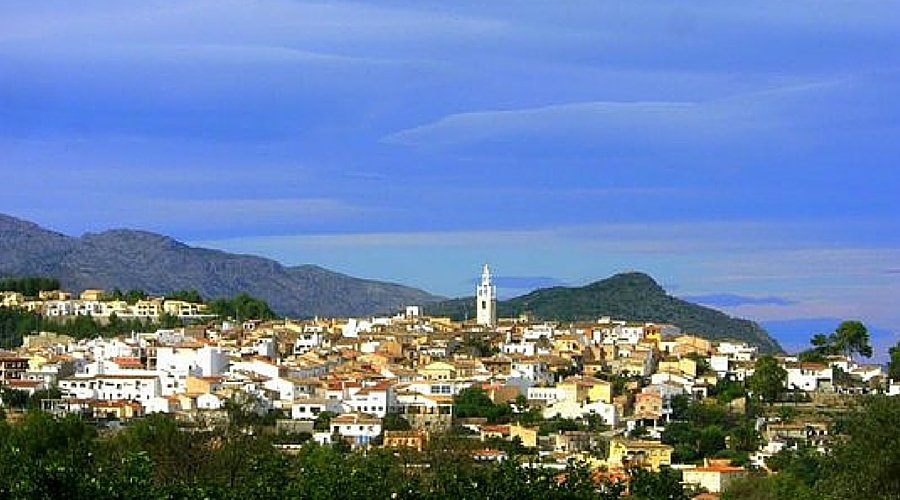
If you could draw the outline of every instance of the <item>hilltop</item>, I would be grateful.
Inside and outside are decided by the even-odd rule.
[[[591,321],[603,316],[634,321],[649,321],[675,324],[687,333],[698,333],[707,338],[744,340],[767,352],[781,351],[781,345],[762,328],[752,321],[731,317],[720,311],[699,305],[671,296],[649,275],[637,272],[622,273],[581,287],[556,287],[540,289],[524,295],[503,301],[498,301],[498,312],[501,317],[515,317],[527,312],[534,318],[545,320],[572,321]],[[474,298],[468,297],[426,305],[426,313],[461,319],[474,317]]]

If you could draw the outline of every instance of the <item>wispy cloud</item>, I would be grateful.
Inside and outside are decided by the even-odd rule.
[[[758,89],[718,98],[690,101],[586,101],[516,109],[467,111],[443,116],[434,121],[395,132],[382,138],[383,143],[407,146],[440,148],[500,144],[524,146],[531,140],[543,145],[556,144],[563,149],[568,145],[586,150],[607,149],[622,151],[637,149],[648,151],[732,147],[770,142],[798,148],[816,140],[816,134],[830,126],[819,118],[819,102],[825,98],[857,109],[847,110],[851,117],[861,112],[880,114],[867,103],[854,103],[853,93],[868,82],[846,77],[792,83]],[[784,134],[792,135],[788,141]]]
[[[781,297],[771,296],[758,297],[724,293],[718,294],[693,295],[681,297],[685,300],[713,306],[730,307],[734,307],[744,305],[765,305],[786,306],[796,303],[796,301]]]
[[[648,132],[685,124],[696,114],[697,104],[688,102],[615,102],[595,101],[510,110],[490,110],[459,113],[443,117],[434,122],[396,132],[383,138],[381,142],[410,146],[434,145],[441,146],[487,141],[518,135],[531,135],[551,133],[555,136],[577,133],[613,134],[621,138],[639,131]]]

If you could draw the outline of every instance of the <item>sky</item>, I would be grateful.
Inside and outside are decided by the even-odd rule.
[[[669,292],[771,325],[786,344],[804,343],[803,329],[855,317],[872,326],[880,353],[900,337],[900,65],[900,2],[887,0],[764,2],[444,1],[317,2],[228,0],[35,2],[11,0],[0,5],[0,177],[0,211],[72,235],[125,227],[164,233],[191,244],[272,257],[287,265],[312,263],[352,275],[400,282],[447,296],[471,295],[483,262],[492,265],[504,296],[518,295],[536,287],[585,284],[621,271],[640,270],[652,274]]]

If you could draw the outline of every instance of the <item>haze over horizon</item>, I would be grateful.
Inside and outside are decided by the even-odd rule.
[[[880,330],[877,348],[896,343],[900,317],[900,174],[891,162],[900,156],[900,31],[899,2],[691,2],[528,4],[515,3],[235,1],[10,3],[4,5],[0,23],[0,170],[9,181],[0,185],[1,211],[71,235],[122,227],[155,231],[195,245],[266,256],[288,264],[312,263],[351,275],[400,282],[447,296],[470,295],[482,262],[492,264],[508,297],[553,284],[581,285],[629,269],[647,271],[670,292],[758,321],[783,324],[855,317]]]

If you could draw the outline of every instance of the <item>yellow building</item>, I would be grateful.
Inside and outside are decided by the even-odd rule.
[[[162,301],[158,299],[148,299],[146,300],[138,300],[132,308],[135,316],[144,317],[158,317],[162,311]]]
[[[607,461],[610,467],[621,467],[625,468],[635,466],[657,471],[663,466],[672,465],[671,457],[674,447],[655,441],[631,440],[618,437],[612,439],[609,446],[609,456]]]
[[[697,354],[709,355],[712,351],[712,344],[709,340],[693,335],[681,335],[675,339],[676,344],[675,353],[680,354],[699,353]]]
[[[594,402],[601,401],[607,403],[612,403],[612,385],[610,382],[592,377],[578,376],[572,376],[560,382],[555,386],[566,393],[565,399],[580,403],[586,401]]]
[[[612,383],[608,381],[586,376],[584,380],[590,384],[588,391],[588,397],[589,401],[594,402],[600,401],[606,403],[612,403],[613,399],[613,390]]]
[[[424,448],[428,441],[429,435],[428,431],[416,430],[410,430],[408,431],[384,431],[383,446],[387,448],[410,448],[421,452]]]
[[[657,371],[659,372],[680,373],[693,377],[697,377],[697,364],[695,360],[687,357],[679,357],[660,361]]]
[[[0,292],[0,297],[2,297],[2,300],[0,300],[0,306],[7,307],[20,307],[25,303],[25,298],[23,294],[18,292],[10,291]]]
[[[439,361],[435,361],[419,368],[418,369],[419,374],[427,380],[453,380],[457,378],[457,370],[455,366],[449,363]]]
[[[537,447],[538,441],[538,430],[535,428],[530,428],[518,425],[519,424],[512,424],[509,428],[509,439],[512,440],[518,437],[520,439],[523,446],[532,448]]]
[[[203,306],[200,304],[178,300],[165,300],[163,304],[163,311],[167,314],[178,317],[191,316],[195,316],[201,313]]]
[[[100,289],[87,289],[82,291],[80,295],[80,300],[85,301],[100,301],[103,299],[104,291]]]

